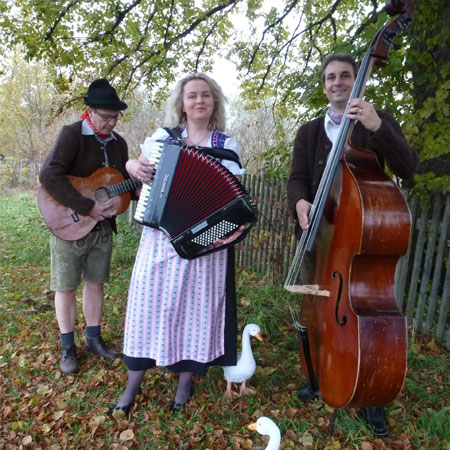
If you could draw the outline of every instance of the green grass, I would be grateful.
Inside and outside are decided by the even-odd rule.
[[[253,341],[252,346],[258,367],[250,383],[258,393],[227,401],[224,396],[225,384],[221,368],[212,367],[204,378],[195,377],[195,392],[186,412],[171,414],[168,408],[176,387],[176,379],[168,371],[155,369],[146,374],[143,390],[129,420],[115,421],[106,417],[107,408],[115,402],[126,385],[127,370],[120,360],[111,363],[85,355],[82,349],[84,326],[80,303],[78,309],[76,332],[82,370],[77,375],[64,377],[59,372],[59,334],[53,308],[53,294],[49,289],[48,231],[39,216],[34,194],[23,192],[0,196],[0,361],[0,448],[16,448],[29,444],[29,448],[83,449],[88,448],[197,449],[214,449],[265,448],[264,439],[247,429],[247,425],[261,415],[271,416],[281,428],[284,448],[350,449],[365,448],[407,449],[450,448],[449,349],[434,342],[431,338],[410,333],[407,376],[404,388],[394,403],[387,408],[390,436],[382,441],[372,437],[356,408],[338,410],[334,437],[330,438],[328,432],[332,411],[319,401],[304,405],[298,402],[295,391],[305,382],[298,353],[296,331],[292,324],[288,304],[297,301],[280,286],[274,286],[265,278],[243,269],[237,270],[239,328],[250,322],[258,323],[264,334],[264,342]],[[106,290],[103,328],[105,337],[121,349],[128,285],[139,240],[139,230],[120,220],[120,232],[115,238],[111,281]]]

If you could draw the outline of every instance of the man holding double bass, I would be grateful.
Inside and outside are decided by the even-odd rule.
[[[70,182],[68,176],[87,178],[99,169],[108,167],[117,170],[121,179],[130,178],[125,168],[128,157],[128,149],[125,140],[113,130],[127,105],[120,100],[115,90],[106,79],[98,79],[92,82],[84,99],[87,109],[81,116],[82,120],[63,127],[50,154],[43,165],[39,178],[42,186],[49,196],[71,211],[75,224],[83,218],[92,218],[92,229],[84,236],[73,241],[70,235],[63,239],[52,234],[50,238],[51,262],[51,289],[55,291],[55,309],[60,332],[62,351],[60,366],[63,375],[77,372],[79,368],[74,337],[74,330],[76,315],[76,291],[83,275],[85,283],[83,293],[83,310],[86,321],[86,338],[84,350],[110,360],[119,356],[119,352],[111,348],[103,341],[100,330],[100,322],[103,303],[103,283],[108,282],[112,249],[112,232],[116,231],[115,218],[116,210],[112,200],[100,201],[83,195]]]
[[[349,99],[356,78],[357,66],[352,56],[345,54],[335,54],[326,58],[322,65],[322,76],[323,90],[329,101],[329,108],[325,116],[317,118],[299,128],[295,139],[291,172],[287,186],[287,195],[289,207],[297,223],[297,231],[299,235],[310,227],[309,213],[327,162],[327,157],[338,134],[340,124],[348,104],[347,117],[356,121],[352,134],[351,144],[374,152],[381,167],[386,163],[393,174],[403,179],[412,179],[417,167],[419,157],[406,141],[396,120],[390,115],[374,108],[372,104],[360,98]],[[388,434],[383,407],[364,407],[364,416],[374,434],[381,436]],[[301,401],[308,401],[317,397],[318,393],[308,384],[299,391],[298,396]]]

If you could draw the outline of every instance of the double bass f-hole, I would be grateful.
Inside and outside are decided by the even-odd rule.
[[[344,314],[342,317],[342,322],[339,318],[339,306],[341,298],[342,288],[342,276],[338,271],[334,271],[332,275],[332,279],[335,279],[337,274],[339,279],[339,283],[337,295],[335,305],[335,320],[337,324],[341,327],[345,325],[347,321],[347,318]]]

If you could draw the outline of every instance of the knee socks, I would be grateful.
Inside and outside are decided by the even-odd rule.
[[[74,339],[74,331],[67,333],[61,333],[60,336],[61,343],[62,347],[70,348],[75,346]]]

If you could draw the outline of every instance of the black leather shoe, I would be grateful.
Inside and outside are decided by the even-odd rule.
[[[63,374],[67,375],[68,374],[75,373],[79,370],[79,365],[76,354],[76,346],[67,347],[63,346],[62,348],[62,352],[60,364],[60,369]]]
[[[170,405],[170,410],[174,412],[174,411],[178,411],[183,410],[186,406],[189,400],[187,402],[180,404],[181,403],[176,403],[175,400],[173,400]]]
[[[297,396],[298,397],[300,401],[305,402],[311,401],[316,399],[319,398],[317,392],[314,392],[309,384],[307,384],[298,391]]]
[[[191,389],[189,397],[185,403],[178,403],[173,399],[169,407],[171,411],[179,411],[184,409],[189,401],[193,393],[193,387],[191,387]]]
[[[371,429],[374,435],[379,436],[385,436],[388,434],[388,430],[385,418],[384,408],[380,407],[364,407],[363,410],[364,416],[367,423]]]
[[[101,336],[93,338],[91,337],[86,337],[84,348],[85,351],[91,353],[95,354],[109,360],[111,360],[116,358],[121,354],[108,346],[103,340]]]

